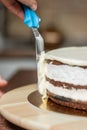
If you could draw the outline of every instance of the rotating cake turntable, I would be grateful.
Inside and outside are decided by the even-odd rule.
[[[37,92],[37,88],[36,84],[31,84],[33,85],[30,85],[15,89],[11,91],[10,91],[3,96],[0,100],[0,111],[4,118],[13,123],[21,127],[26,129],[39,130],[59,130],[57,129],[64,130],[78,130],[76,129],[82,130],[82,129],[86,130],[87,128],[87,117],[85,117],[86,112],[83,111],[83,113],[79,113],[80,111],[77,114],[79,115],[80,114],[84,116],[76,116],[76,113],[70,113],[67,108],[67,112],[63,113],[60,112],[62,112],[60,108],[59,109],[58,111],[55,110],[57,112],[53,112],[51,111],[55,111],[51,109],[50,111],[50,106],[54,108],[56,109],[56,105],[55,108],[54,105],[52,102],[48,101],[48,103],[44,102],[43,104],[42,102],[41,95]],[[68,111],[68,114],[64,114],[67,113]]]

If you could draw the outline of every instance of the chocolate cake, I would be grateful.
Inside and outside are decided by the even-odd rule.
[[[38,79],[39,79],[38,83],[39,91],[45,98],[47,97],[49,98],[56,103],[61,105],[74,108],[79,109],[87,110],[87,47],[69,47],[65,48],[62,48],[49,51],[46,53],[42,53],[42,54],[38,63]]]

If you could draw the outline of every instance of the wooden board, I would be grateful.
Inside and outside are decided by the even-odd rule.
[[[37,107],[36,107],[29,102],[28,99],[29,94],[37,90],[37,86],[34,84],[26,86],[10,91],[3,96],[0,100],[0,111],[1,113],[4,117],[6,119],[14,124],[15,124],[21,127],[26,129],[39,130],[87,130],[87,117],[76,116],[67,114],[52,112],[47,110],[43,110]],[[36,100],[38,100],[37,98]]]

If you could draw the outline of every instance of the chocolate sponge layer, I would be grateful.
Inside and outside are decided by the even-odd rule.
[[[56,95],[52,93],[47,90],[47,94],[49,99],[50,99],[57,104],[61,104],[60,105],[69,107],[77,109],[86,110],[87,110],[87,102],[77,101],[73,100],[69,98],[67,98],[60,96]]]
[[[63,63],[59,61],[47,59],[44,60],[49,64],[60,65],[67,65],[75,67],[77,67],[75,66],[80,67],[86,69],[87,67],[87,66],[83,66],[71,65]]]
[[[60,87],[64,88],[69,89],[75,88],[76,90],[79,89],[87,89],[87,86],[76,85],[68,83],[57,81],[53,81],[55,80],[48,78],[46,75],[46,81],[47,81],[53,85],[55,86],[53,87]]]

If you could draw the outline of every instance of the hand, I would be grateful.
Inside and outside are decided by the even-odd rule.
[[[0,88],[5,87],[7,85],[7,81],[5,81],[0,75]],[[0,97],[4,94],[2,93],[4,92],[0,91]]]
[[[37,8],[37,4],[36,0],[0,0],[1,3],[12,12],[16,15],[22,19],[24,18],[24,16],[23,9],[22,9],[20,4],[18,3],[21,3],[28,6],[29,7],[33,10],[36,10]]]

